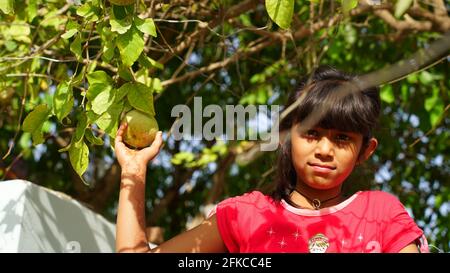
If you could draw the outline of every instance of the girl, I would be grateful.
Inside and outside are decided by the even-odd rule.
[[[323,108],[329,99],[335,97],[338,89],[351,85],[357,78],[332,68],[320,67],[309,78],[302,81],[298,90],[290,96],[287,107],[300,100],[299,105],[280,122],[280,129],[284,136],[280,144],[277,168],[276,188],[270,196],[256,191],[222,201],[204,222],[195,228],[175,237],[153,249],[149,249],[145,233],[145,179],[147,163],[157,155],[162,143],[161,131],[151,146],[139,151],[129,150],[122,141],[122,136],[127,124],[120,125],[115,142],[115,151],[122,170],[122,177],[118,209],[116,247],[117,251],[154,252],[411,252],[428,251],[425,237],[398,199],[391,195],[380,191],[360,191],[346,198],[342,192],[342,185],[355,167],[370,157],[377,147],[377,141],[370,132],[376,126],[380,109],[379,89],[373,87],[349,94],[339,100],[334,100],[328,110]],[[323,113],[315,126],[305,127],[308,115],[321,108]]]

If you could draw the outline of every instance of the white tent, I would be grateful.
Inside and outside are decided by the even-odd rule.
[[[62,193],[53,191],[23,180],[0,181],[0,252],[113,252],[115,244],[115,226],[100,215],[92,211],[70,197]]]

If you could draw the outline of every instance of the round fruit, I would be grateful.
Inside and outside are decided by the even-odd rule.
[[[155,117],[140,111],[136,110],[131,110],[126,114],[122,120],[122,122],[125,122],[129,125],[124,133],[123,139],[125,143],[132,147],[139,148],[143,148],[148,146],[154,141],[156,134],[159,130],[157,122]]]
[[[109,0],[112,4],[120,6],[130,5],[135,3],[135,0]]]

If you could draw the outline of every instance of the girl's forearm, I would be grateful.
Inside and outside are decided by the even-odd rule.
[[[149,248],[147,241],[145,230],[146,226],[145,215],[145,170],[138,173],[127,173],[126,171],[122,171],[117,218],[116,233],[116,252],[147,252]]]

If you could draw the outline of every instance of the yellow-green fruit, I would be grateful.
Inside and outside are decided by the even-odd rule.
[[[125,143],[132,147],[139,148],[143,148],[148,146],[154,141],[156,134],[159,130],[157,122],[154,116],[149,115],[143,112],[136,110],[130,110],[123,118],[122,122],[127,122],[128,126],[125,132],[124,131],[123,139]]]
[[[115,5],[121,6],[130,5],[135,3],[135,0],[110,0],[108,1]]]

